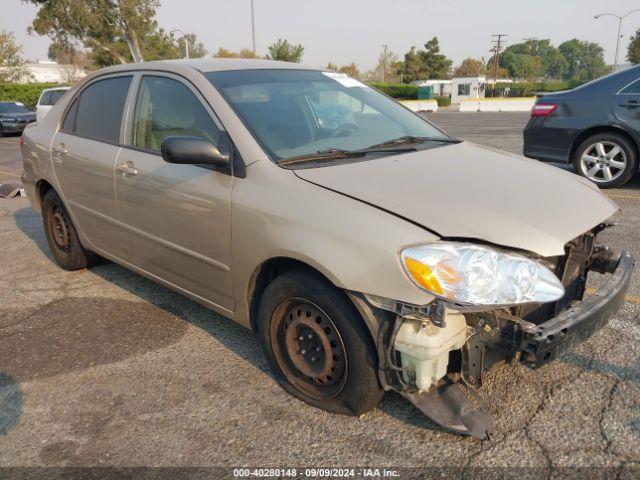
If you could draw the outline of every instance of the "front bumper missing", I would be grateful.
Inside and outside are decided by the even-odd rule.
[[[473,327],[476,333],[466,342],[461,351],[461,382],[455,383],[455,375],[444,378],[440,384],[422,392],[403,380],[403,369],[398,354],[393,347],[395,334],[403,319],[402,312],[384,310],[371,305],[361,293],[349,292],[352,299],[374,334],[379,355],[379,378],[385,389],[400,393],[427,416],[440,425],[457,433],[470,435],[479,439],[489,438],[493,430],[493,419],[487,409],[470,401],[469,394],[482,385],[483,373],[496,363],[506,359],[516,363],[519,359],[527,366],[536,367],[548,362],[585,340],[604,325],[616,312],[624,301],[636,260],[624,250],[618,260],[610,254],[592,265],[593,271],[611,274],[595,294],[579,301],[544,323],[534,324],[503,312],[486,312],[465,314],[467,324]],[[443,326],[443,318],[436,315],[436,310],[423,312]]]
[[[611,276],[605,284],[599,287],[597,292],[583,300],[578,302],[555,317],[545,322],[523,330],[519,346],[524,354],[523,362],[528,366],[534,368],[544,364],[564,353],[570,348],[584,341],[608,322],[624,301],[630,282],[635,260],[628,252],[622,251],[618,263]]]

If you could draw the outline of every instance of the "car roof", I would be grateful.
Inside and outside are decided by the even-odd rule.
[[[100,73],[114,73],[120,71],[125,71],[151,69],[171,70],[172,68],[189,67],[202,72],[226,71],[233,70],[268,69],[314,70],[323,70],[323,68],[316,67],[295,63],[269,60],[257,59],[225,58],[210,58],[208,59],[184,59],[143,62],[132,64],[125,64],[109,67],[100,71]]]
[[[51,87],[43,89],[43,92],[48,91],[64,90],[68,90],[72,87],[68,86],[58,86],[56,87]]]

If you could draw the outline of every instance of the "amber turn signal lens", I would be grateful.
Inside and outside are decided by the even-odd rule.
[[[443,290],[438,280],[430,268],[422,263],[411,258],[408,257],[404,259],[407,271],[418,284],[427,290],[437,294],[442,294]]]

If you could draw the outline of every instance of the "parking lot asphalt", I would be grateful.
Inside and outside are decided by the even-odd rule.
[[[480,396],[495,416],[497,431],[492,440],[482,442],[443,431],[396,394],[386,394],[379,408],[359,418],[336,416],[311,407],[287,395],[273,380],[254,336],[236,324],[115,264],[105,262],[87,271],[65,272],[55,265],[48,250],[40,218],[23,198],[0,200],[0,466],[314,466],[337,467],[358,465],[408,467],[445,466],[474,472],[473,467],[534,467],[535,476],[553,474],[552,469],[565,466],[604,467],[596,476],[615,478],[622,467],[640,467],[640,273],[636,272],[624,307],[605,328],[561,358],[533,372],[522,366],[507,366],[490,373]],[[454,136],[519,153],[522,147],[521,132],[528,114],[443,112],[427,116]],[[601,235],[613,248],[625,248],[640,259],[640,183],[637,178],[626,187],[605,192],[621,206],[617,227]],[[17,138],[0,138],[0,183],[19,180],[20,162]]]

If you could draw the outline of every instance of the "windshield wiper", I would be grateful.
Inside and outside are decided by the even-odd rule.
[[[451,137],[432,137],[416,136],[406,135],[380,143],[380,144],[373,145],[362,150],[373,150],[386,147],[407,144],[419,144],[424,143],[430,141],[434,142],[453,143],[460,143],[461,140]]]
[[[369,154],[376,153],[395,153],[400,152],[415,151],[415,148],[408,147],[400,148],[377,148],[373,149],[369,148],[354,150],[348,150],[335,148],[322,150],[312,153],[288,158],[277,162],[278,164],[283,166],[295,164],[308,161],[327,160],[342,158],[364,157]]]

